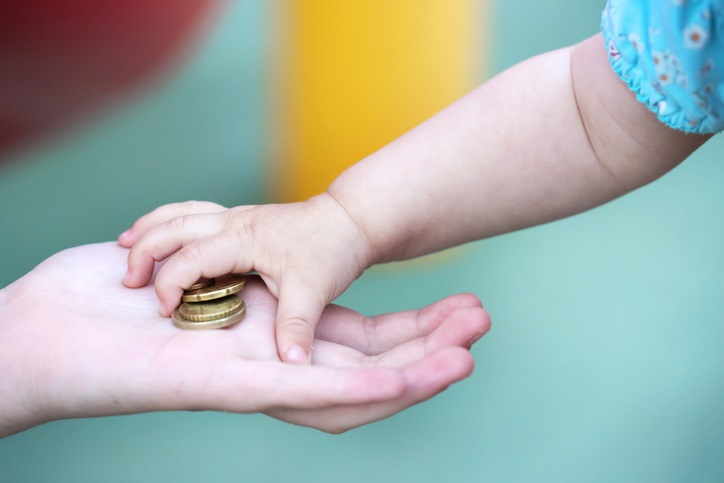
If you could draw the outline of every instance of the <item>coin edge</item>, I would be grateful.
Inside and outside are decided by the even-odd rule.
[[[172,315],[172,322],[175,327],[185,330],[208,330],[224,328],[237,324],[243,320],[246,314],[246,305],[243,299],[241,299],[242,305],[238,313],[232,315],[224,318],[211,321],[201,322],[194,322],[181,318],[177,308]]]

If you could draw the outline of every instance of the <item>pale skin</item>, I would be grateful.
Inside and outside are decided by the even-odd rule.
[[[229,329],[205,331],[182,331],[158,314],[156,298],[151,287],[132,291],[118,281],[125,270],[128,251],[112,243],[76,247],[55,255],[0,292],[0,438],[52,420],[167,410],[215,410],[242,413],[262,412],[285,421],[336,433],[386,417],[429,398],[472,373],[473,360],[468,348],[489,330],[490,319],[475,296],[464,294],[449,297],[420,310],[366,317],[349,309],[330,305],[323,311],[316,333],[314,357],[310,366],[288,364],[280,361],[275,344],[275,321],[278,302],[257,277],[251,277],[242,294],[249,310],[243,322]]]
[[[315,324],[326,305],[344,291],[367,268],[376,263],[407,259],[446,248],[569,216],[593,208],[655,180],[677,165],[707,140],[707,136],[687,134],[666,127],[651,113],[613,72],[600,34],[573,46],[532,58],[498,75],[429,120],[345,171],[325,192],[303,203],[225,208],[218,205],[195,202],[167,205],[140,218],[118,241],[131,249],[124,283],[131,288],[148,284],[156,261],[168,259],[155,281],[162,314],[168,316],[177,305],[183,290],[200,278],[257,270],[279,303],[276,325],[278,349],[284,361],[307,363],[311,360]]]

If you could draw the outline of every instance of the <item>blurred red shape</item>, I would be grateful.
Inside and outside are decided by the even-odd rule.
[[[219,6],[220,0],[54,0],[46,3],[29,0],[3,0],[0,9],[0,154],[78,121],[81,115],[105,105],[159,73],[175,59],[208,18],[213,6]]]

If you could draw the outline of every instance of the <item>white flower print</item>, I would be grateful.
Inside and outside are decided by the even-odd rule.
[[[697,50],[702,48],[708,40],[709,35],[705,28],[697,24],[692,24],[683,31],[683,38],[684,46],[689,49],[693,49]]]
[[[643,43],[639,34],[637,33],[630,33],[628,36],[628,40],[638,53],[640,54],[643,52],[645,47]]]
[[[652,52],[652,58],[654,65],[658,83],[663,86],[671,83],[674,77],[674,73],[670,67],[669,62],[669,57],[667,52]]]

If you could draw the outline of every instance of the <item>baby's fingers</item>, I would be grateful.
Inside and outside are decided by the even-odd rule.
[[[203,238],[182,247],[176,254],[169,258],[157,274],[155,282],[156,293],[161,305],[161,314],[168,317],[178,305],[184,289],[190,286],[202,277],[212,278],[232,273],[245,273],[253,269],[253,259],[239,242],[237,237],[222,235],[216,235]]]
[[[325,307],[330,301],[324,294],[324,290],[309,286],[300,280],[286,281],[280,286],[279,302],[276,326],[277,345],[280,357],[283,361],[299,364],[307,364],[311,362],[311,353],[316,325]]]
[[[139,239],[135,243],[128,254],[128,270],[122,282],[129,287],[138,287],[143,286],[149,282],[152,276],[155,262],[164,260],[185,246],[197,240],[215,235],[223,228],[222,216],[215,214],[199,214],[173,218],[150,229]],[[194,279],[188,286],[195,283]]]
[[[195,214],[217,213],[225,210],[225,207],[212,202],[194,201],[186,201],[188,202],[173,203],[164,205],[140,217],[131,227],[119,236],[118,241],[120,245],[127,248],[131,248],[141,237],[151,229],[174,218]]]

